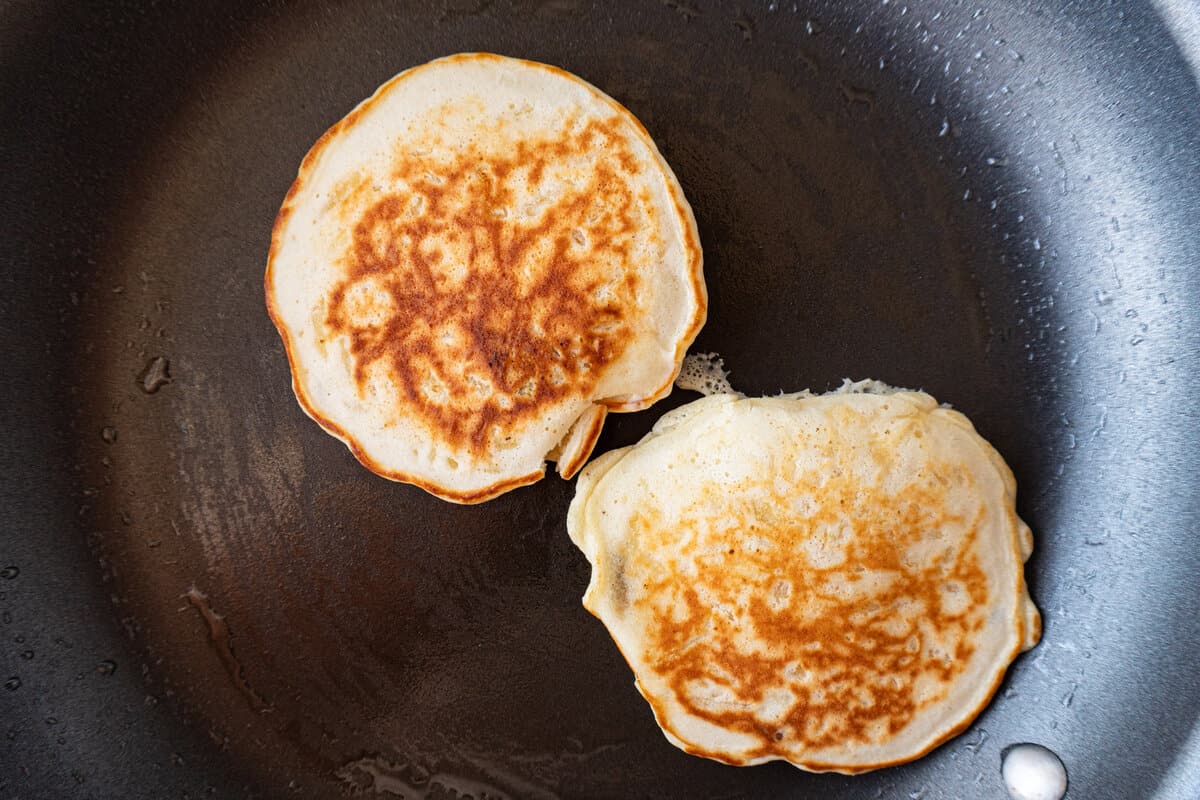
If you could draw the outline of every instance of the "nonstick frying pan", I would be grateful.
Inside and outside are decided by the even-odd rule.
[[[792,2],[448,0],[430,4],[351,0],[339,3],[5,2],[0,13],[0,219],[4,502],[0,554],[0,796],[15,798],[395,797],[662,798],[1001,798],[1000,753],[1013,742],[1041,742],[1063,757],[1074,798],[1200,798],[1200,412],[1195,377],[1200,369],[1200,9],[1192,2]],[[393,73],[440,55],[479,49],[545,61],[578,73],[627,105],[651,131],[694,204],[706,257],[711,316],[694,349],[720,352],[744,393],[833,387],[846,375],[923,388],[968,414],[1013,465],[1037,546],[1028,574],[1046,623],[1043,644],[1017,661],[992,704],[967,732],[914,764],[853,778],[803,773],[782,764],[740,770],[683,755],[664,741],[604,629],[579,606],[588,566],[567,540],[563,521],[573,486],[554,477],[481,506],[457,507],[372,475],[303,415],[292,396],[284,351],[263,307],[262,276],[273,217],[305,151],[324,130]],[[695,397],[679,391],[648,412],[611,417],[598,451],[636,441],[665,409]]]

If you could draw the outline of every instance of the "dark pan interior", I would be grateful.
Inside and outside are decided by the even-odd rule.
[[[999,753],[1010,742],[1040,741],[1065,759],[1074,798],[1199,797],[1200,649],[1200,404],[1194,391],[1200,351],[1200,93],[1171,31],[1186,36],[1188,5],[1123,3],[756,2],[735,6],[692,0],[629,3],[454,0],[426,5],[355,0],[343,3],[7,3],[0,11],[0,219],[4,502],[0,515],[0,795],[7,797],[506,797],[651,798],[819,797],[1002,798]],[[603,627],[579,606],[588,566],[567,540],[563,518],[574,487],[554,477],[478,507],[456,507],[372,476],[302,414],[291,395],[284,352],[263,308],[262,275],[273,216],[307,148],[324,130],[397,70],[459,50],[489,50],[558,64],[595,83],[639,115],[678,174],[701,225],[711,316],[694,349],[721,352],[744,393],[833,387],[846,375],[923,388],[968,414],[1009,460],[1021,484],[1020,509],[1038,538],[1028,575],[1047,624],[1043,644],[1017,662],[993,703],[967,733],[914,764],[855,778],[806,774],[781,764],[741,770],[686,756],[664,741]],[[637,440],[665,409],[692,398],[681,391],[648,412],[611,418],[598,451]],[[171,381],[160,386],[144,371],[162,357]]]

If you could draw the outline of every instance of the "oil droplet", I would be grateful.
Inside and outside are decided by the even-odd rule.
[[[150,361],[139,376],[139,381],[141,389],[148,394],[156,393],[163,386],[172,382],[169,372],[169,360],[162,356],[157,356]]]
[[[844,100],[848,105],[861,104],[865,106],[869,109],[873,106],[875,99],[875,94],[872,90],[855,86],[845,83],[840,83],[839,88]]]
[[[101,431],[101,437],[104,442],[111,444],[117,440],[118,436],[117,430],[111,426],[104,426]]]
[[[184,595],[190,605],[200,613],[208,628],[209,639],[235,687],[243,694],[254,711],[259,712],[269,709],[269,705],[249,684],[245,678],[243,668],[232,648],[232,633],[224,617],[213,610],[206,594],[193,586]]]
[[[1001,774],[1010,796],[1015,800],[1060,800],[1065,794],[1068,785],[1067,772],[1062,762],[1054,752],[1038,744],[1023,743],[1006,748],[1002,755]]]
[[[96,672],[102,676],[106,677],[111,675],[116,671],[117,665],[115,661],[107,659],[100,662],[96,667]]]
[[[368,793],[400,797],[409,800],[432,800],[445,797],[470,797],[491,800],[511,800],[514,795],[489,782],[447,772],[431,772],[418,764],[406,763],[393,763],[377,756],[366,756],[343,765],[335,774],[352,794]],[[526,784],[523,796],[557,796],[535,785]]]
[[[964,745],[964,749],[972,753],[977,752],[984,744],[987,740],[989,735],[986,729],[979,728],[977,732],[977,736],[973,742],[969,742]]]
[[[19,568],[15,565],[11,565],[0,570],[0,578],[11,580],[17,577],[20,572]]]
[[[21,654],[21,658],[25,660],[32,660],[35,655],[34,651],[30,649],[26,649]]]
[[[686,22],[696,17],[700,16],[701,12],[696,8],[681,0],[660,0],[663,6],[673,10]]]
[[[733,20],[733,25],[741,31],[743,41],[748,42],[752,40],[755,31],[755,27],[752,19],[743,13]]]
[[[6,680],[4,684],[4,688],[9,691],[14,691],[20,688],[22,684],[21,679],[16,676],[12,676]]]

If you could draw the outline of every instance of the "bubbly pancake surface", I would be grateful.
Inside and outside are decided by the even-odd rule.
[[[696,225],[678,184],[644,129],[629,112],[585,82],[553,67],[485,54],[465,54],[432,62],[397,76],[324,136],[310,152],[277,220],[266,282],[269,308],[288,348],[296,393],[305,410],[350,447],[373,472],[417,484],[448,499],[474,503],[542,476],[545,460],[582,420],[567,449],[574,469],[587,458],[604,419],[592,406],[619,411],[642,409],[668,392],[684,352],[704,320],[706,303]]]
[[[1040,637],[1040,621],[1025,588],[1022,565],[1032,549],[1031,535],[1014,511],[1015,484],[1005,463],[962,416],[918,392],[866,393],[864,383],[849,393],[746,399],[717,394],[671,412],[639,445],[603,455],[584,470],[568,519],[569,532],[594,566],[584,605],[603,621],[626,658],[668,739],[689,752],[741,766],[781,758],[806,769],[859,772],[916,758],[964,728],[990,698],[1012,658]]]

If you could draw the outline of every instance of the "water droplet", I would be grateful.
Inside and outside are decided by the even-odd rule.
[[[35,655],[34,650],[28,649],[21,652],[21,658],[25,660],[32,660]]]
[[[55,726],[58,722],[57,718],[53,716],[50,716],[45,719],[46,724],[49,726]]]
[[[180,754],[176,752],[172,752],[170,758],[172,763],[176,766],[180,767],[184,765],[184,759]]]
[[[951,132],[951,125],[948,118],[943,118],[940,129],[938,133],[938,137],[944,137]]]
[[[1134,335],[1130,337],[1129,342],[1131,346],[1137,346],[1145,340],[1143,336],[1138,335]]]
[[[16,565],[11,565],[0,570],[0,578],[9,580],[14,579],[19,575],[20,571]]]
[[[1039,250],[1040,252],[1041,246],[1040,239],[1035,238],[1032,242],[1032,246],[1034,250]]]
[[[111,444],[117,440],[118,434],[116,428],[109,426],[104,426],[101,431],[101,437],[104,442]]]
[[[824,30],[818,21],[814,19],[808,19],[805,23],[805,29],[808,35],[816,35],[820,33]]]
[[[14,691],[20,688],[22,682],[20,678],[16,676],[12,676],[5,681],[4,688],[9,691]]]
[[[5,624],[11,624],[13,620],[12,613],[6,610],[0,616],[0,622],[3,622]]]
[[[111,675],[115,672],[117,665],[115,661],[107,659],[100,662],[96,667],[96,672],[102,676],[106,677]]]
[[[1002,754],[1001,775],[1010,796],[1015,800],[1060,800],[1066,793],[1068,782],[1066,770],[1062,762],[1054,752],[1040,745],[1025,743],[1006,748]]]
[[[1101,289],[1097,289],[1095,293],[1096,301],[1098,305],[1110,305],[1113,301],[1112,295],[1108,291]]]
[[[169,372],[169,360],[161,355],[150,360],[139,377],[139,384],[143,392],[150,394],[156,393],[161,387],[172,382]]]
[[[986,157],[984,160],[987,165],[991,167],[1001,167],[1006,166],[1007,162],[1005,159],[996,157]]]

